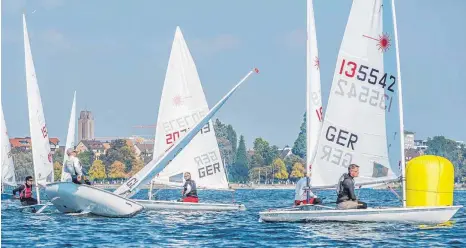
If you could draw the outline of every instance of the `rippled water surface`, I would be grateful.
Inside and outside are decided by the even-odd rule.
[[[431,229],[421,229],[417,226],[410,225],[371,223],[259,223],[259,211],[271,208],[291,206],[294,190],[236,190],[234,199],[246,205],[247,211],[218,213],[212,212],[143,212],[132,218],[116,219],[82,215],[65,215],[53,210],[46,213],[36,214],[21,212],[18,208],[18,201],[2,200],[1,241],[3,247],[182,247],[279,247],[330,246],[339,247],[343,246],[386,247],[466,247],[466,213],[463,207],[453,218],[454,223],[452,227]],[[396,205],[394,196],[386,190],[362,189],[359,198],[368,202],[370,206],[379,206]],[[205,202],[232,202],[232,192],[200,191],[200,199]],[[159,199],[174,200],[180,195],[179,190],[164,190],[159,193]],[[455,205],[466,205],[466,191],[456,191],[455,196]],[[323,191],[318,193],[326,202],[335,200],[334,191]],[[141,191],[136,197],[143,198],[148,191]]]

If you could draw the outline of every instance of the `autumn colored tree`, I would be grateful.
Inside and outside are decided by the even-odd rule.
[[[286,169],[286,166],[282,159],[278,158],[276,158],[273,162],[273,164],[272,165],[275,172],[275,178],[281,180],[287,180],[289,175]]]
[[[144,165],[143,161],[139,159],[136,159],[132,161],[132,168],[128,175],[129,177],[130,175],[130,177],[134,175],[141,170],[144,166]]]
[[[101,180],[106,178],[106,175],[105,166],[101,160],[95,160],[89,170],[89,177],[94,180],[94,179],[98,179]]]
[[[62,170],[62,164],[60,162],[56,161],[55,161],[53,165],[54,173],[54,181],[59,181],[61,180]]]
[[[108,175],[109,178],[117,179],[126,178],[125,168],[125,164],[119,161],[115,161],[112,165],[111,163],[110,169]]]
[[[304,172],[305,168],[304,167],[301,163],[297,162],[295,163],[294,163],[290,177],[294,179],[298,179],[304,177]]]

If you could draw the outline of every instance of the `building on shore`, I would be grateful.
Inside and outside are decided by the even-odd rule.
[[[78,121],[78,142],[82,140],[93,140],[94,138],[94,130],[95,125],[94,122],[94,118],[91,111],[81,111],[80,114]]]

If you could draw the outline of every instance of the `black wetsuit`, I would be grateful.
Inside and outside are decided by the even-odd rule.
[[[355,185],[354,178],[349,175],[350,174],[346,173],[344,174],[343,174],[339,181],[339,183],[337,186],[337,199],[336,203],[338,204],[342,202],[349,201],[357,201],[357,198],[355,192]],[[367,204],[363,202],[359,201],[358,202],[359,205],[358,208],[367,208]]]
[[[196,184],[194,180],[188,179],[185,183],[183,187],[184,189],[183,193],[187,191],[188,187],[189,184],[191,189],[185,196],[188,197],[198,197],[197,194]]]
[[[36,199],[32,197],[32,186],[27,188],[30,188],[31,192],[31,197],[23,197],[21,196],[21,192],[23,192],[24,195],[27,193],[22,191],[25,191],[26,190],[25,187],[27,187],[23,184],[13,190],[13,195],[16,195],[16,192],[20,192],[20,198],[21,204],[25,206],[28,205],[33,205],[38,204],[37,200]]]

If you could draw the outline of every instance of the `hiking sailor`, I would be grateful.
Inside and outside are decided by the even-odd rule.
[[[337,185],[337,209],[367,209],[367,204],[358,200],[355,193],[355,185],[354,178],[359,176],[359,166],[355,164],[351,164],[348,168],[348,173],[344,173],[340,178]]]
[[[185,183],[183,187],[182,195],[182,202],[188,202],[197,203],[199,202],[197,194],[196,184],[194,180],[191,179],[191,175],[190,172],[185,172],[184,175]]]
[[[38,204],[38,201],[34,198],[32,197],[33,185],[32,187],[33,181],[33,177],[31,176],[27,176],[25,182],[25,184],[21,185],[15,189],[13,191],[13,197],[15,198],[19,198],[16,196],[16,192],[20,192],[19,200],[20,198],[21,205],[25,206],[34,205]]]
[[[301,178],[296,184],[294,205],[297,206],[305,204],[320,204],[322,203],[321,199],[316,196],[307,186],[308,184],[307,180],[309,180],[309,186],[310,184],[311,177],[310,176],[306,176],[302,178]],[[307,202],[307,191],[309,191],[309,202]]]
[[[76,156],[76,151],[72,148],[68,148],[66,152],[67,152],[68,158],[65,163],[63,172],[64,174],[65,182],[69,182],[72,181],[72,182],[77,184],[81,184],[84,182],[90,185],[90,183],[88,180],[84,180],[84,176],[82,166],[79,160]]]

